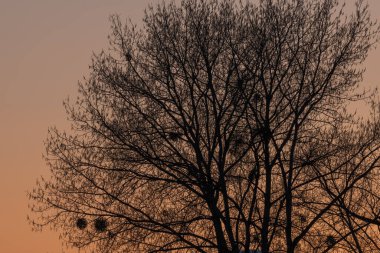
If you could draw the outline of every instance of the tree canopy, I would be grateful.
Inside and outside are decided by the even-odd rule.
[[[337,0],[263,0],[256,4],[222,0],[184,0],[180,3],[163,3],[147,8],[142,28],[122,20],[117,16],[111,17],[110,49],[93,56],[89,77],[79,84],[79,98],[73,103],[67,100],[65,105],[73,130],[67,132],[51,128],[46,143],[46,159],[51,170],[51,177],[39,181],[30,195],[35,215],[31,219],[36,228],[49,224],[60,229],[67,241],[79,247],[96,246],[100,252],[203,252],[236,253],[257,250],[264,252],[379,252],[380,198],[380,133],[379,106],[375,99],[375,93],[361,92],[360,85],[364,71],[361,65],[378,40],[379,26],[370,17],[367,5],[358,0],[354,13],[347,15]],[[352,101],[367,101],[373,111],[367,119],[361,119],[346,109]]]

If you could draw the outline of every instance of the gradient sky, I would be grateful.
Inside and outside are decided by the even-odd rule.
[[[62,102],[66,97],[76,97],[77,82],[87,75],[92,53],[108,48],[107,39],[110,25],[108,19],[111,14],[119,14],[124,18],[130,18],[138,24],[143,16],[143,11],[149,2],[156,2],[153,0],[0,0],[0,173],[0,252],[9,253],[66,253],[80,252],[76,250],[65,250],[58,239],[58,233],[46,229],[41,233],[32,232],[26,218],[29,212],[26,191],[31,190],[38,176],[48,174],[48,169],[42,157],[44,150],[43,142],[47,135],[47,128],[54,125],[61,129],[68,128]],[[365,65],[367,69],[363,85],[373,87],[380,86],[380,49],[372,51]],[[380,20],[380,0],[368,0],[373,18]],[[347,0],[348,5],[352,4],[355,0]]]

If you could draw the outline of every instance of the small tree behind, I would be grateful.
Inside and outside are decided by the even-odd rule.
[[[66,108],[73,125],[73,135],[51,128],[46,145],[48,163],[51,169],[51,178],[39,182],[30,196],[35,204],[32,209],[41,214],[33,221],[35,225],[52,224],[62,229],[65,239],[79,247],[96,244],[102,252],[247,252],[251,249],[263,252],[380,252],[379,231],[380,220],[379,131],[378,104],[372,103],[373,113],[367,122],[346,112],[348,102],[362,100],[372,101],[373,95],[357,91],[363,72],[359,67],[378,38],[379,27],[369,18],[368,7],[359,0],[352,16],[345,16],[337,0],[262,0],[258,5],[237,3],[231,0],[211,1],[184,0],[179,6],[173,3],[158,5],[147,10],[142,30],[128,23],[124,26],[117,16],[112,18],[111,50],[94,56],[90,77],[79,86],[80,96],[75,104],[66,103]]]

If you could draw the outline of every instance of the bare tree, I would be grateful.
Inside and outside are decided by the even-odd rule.
[[[38,215],[32,219],[35,226],[50,224],[59,228],[68,241],[79,247],[96,244],[101,252],[247,252],[257,250],[264,252],[379,252],[380,198],[380,173],[379,168],[380,128],[378,103],[372,102],[373,112],[367,121],[347,112],[346,108],[352,101],[374,101],[374,95],[358,90],[363,72],[360,66],[378,38],[379,28],[370,18],[367,5],[358,0],[355,12],[347,17],[337,0],[262,0],[259,4],[237,3],[231,0],[209,1],[185,0],[179,5],[172,3],[148,7],[141,30],[128,22],[124,25],[117,16],[112,17],[111,49],[94,57],[90,77],[79,85],[80,95],[76,103],[65,103],[74,130],[67,133],[51,128],[46,145],[48,163],[51,169],[51,178],[39,181],[30,196],[34,204],[32,208]]]

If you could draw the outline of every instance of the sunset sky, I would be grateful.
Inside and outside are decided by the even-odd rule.
[[[44,150],[43,140],[47,137],[48,126],[56,126],[60,129],[67,129],[69,125],[61,102],[68,97],[76,97],[77,83],[89,73],[88,65],[90,64],[92,54],[108,47],[107,36],[110,31],[109,15],[117,13],[124,19],[130,18],[137,23],[141,23],[145,8],[149,2],[154,3],[154,0],[0,0],[0,172],[0,253],[69,253],[81,251],[64,248],[58,238],[58,233],[46,229],[42,232],[33,232],[26,218],[29,213],[27,191],[31,191],[37,178],[43,175],[48,175],[49,171],[42,157]],[[380,50],[379,45],[377,50],[371,51],[365,66],[367,70],[363,84],[367,87],[380,87]],[[368,0],[373,18],[380,20],[380,0]],[[347,4],[352,4],[355,0],[347,0]]]

